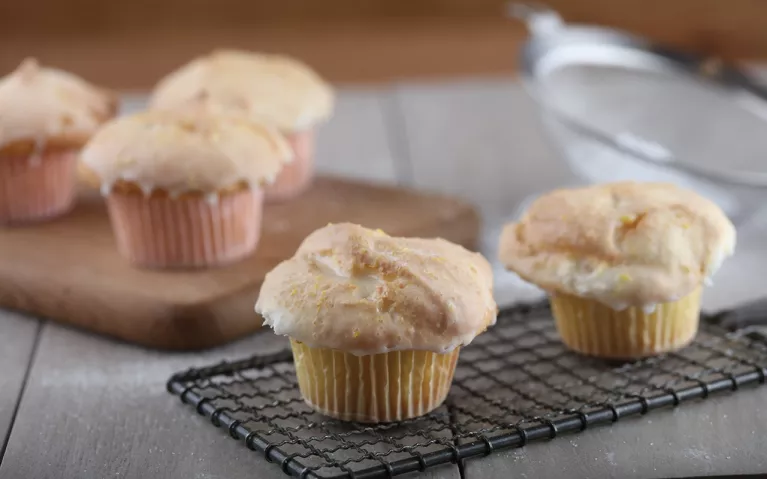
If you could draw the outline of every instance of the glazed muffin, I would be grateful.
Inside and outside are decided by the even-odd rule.
[[[507,225],[501,234],[499,257],[508,269],[548,292],[557,327],[564,343],[575,351],[594,356],[619,359],[639,358],[679,349],[690,343],[697,333],[702,289],[724,260],[734,252],[736,234],[733,225],[715,204],[693,192],[668,184],[622,182],[575,189],[561,189],[542,196],[531,205],[519,222]]]
[[[240,115],[273,126],[286,136],[294,151],[294,161],[286,165],[273,185],[266,190],[267,200],[283,200],[296,196],[308,187],[313,177],[316,127],[331,115],[334,99],[332,89],[310,68],[297,60],[279,55],[254,53],[232,50],[219,50],[193,61],[168,75],[158,83],[150,99],[150,108],[163,110],[194,109]]]
[[[281,263],[266,276],[255,309],[276,334],[289,336],[291,342],[300,390],[307,404],[320,413],[339,419],[363,422],[390,422],[421,416],[437,408],[443,403],[450,388],[460,348],[468,344],[496,320],[497,308],[492,295],[492,274],[488,262],[480,255],[441,239],[399,238],[351,224],[335,224],[319,229],[305,239],[293,257]]]
[[[42,67],[35,59],[26,59],[15,71],[0,79],[0,224],[43,220],[60,216],[71,209],[76,195],[76,160],[79,150],[102,123],[114,116],[116,109],[116,98],[105,90],[96,87],[69,73],[55,69]]]
[[[255,250],[260,234],[264,186],[274,181],[283,164],[291,158],[290,147],[279,133],[270,128],[237,118],[160,112],[145,112],[113,120],[101,129],[84,148],[81,158],[82,168],[94,184],[99,186],[106,200],[119,251],[135,265],[158,268],[183,268],[217,266],[241,259]]]

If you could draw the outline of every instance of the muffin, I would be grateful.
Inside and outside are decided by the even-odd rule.
[[[99,186],[106,201],[119,252],[135,265],[153,268],[186,268],[216,266],[233,262],[254,252],[260,235],[264,185],[274,181],[283,164],[291,158],[290,146],[277,131],[250,121],[226,116],[194,115],[181,112],[145,112],[114,120],[103,127],[86,146],[81,155],[82,169],[92,183]]]
[[[116,114],[116,100],[113,95],[61,70],[41,67],[35,59],[25,59],[15,71],[0,79],[0,224],[43,220],[60,216],[72,208],[76,194],[76,160],[79,150],[100,125]]]
[[[299,194],[309,186],[313,176],[316,127],[331,115],[334,99],[332,89],[305,64],[285,56],[230,50],[219,50],[197,59],[166,76],[156,86],[150,100],[150,108],[163,110],[192,109],[237,114],[274,127],[284,134],[294,151],[294,161],[286,165],[273,185],[266,190],[266,200],[276,201],[291,198]]]
[[[724,213],[712,202],[692,192],[670,184],[621,182],[574,189],[561,189],[542,196],[534,202],[520,220],[505,227],[500,238],[499,257],[508,269],[548,292],[557,328],[565,344],[577,352],[605,358],[622,359],[640,358],[679,349],[691,342],[697,333],[702,289],[724,260],[734,252],[736,237],[735,229]]]
[[[450,388],[460,349],[495,322],[498,310],[492,296],[492,270],[483,256],[441,239],[399,238],[351,224],[335,224],[319,229],[305,239],[293,257],[281,263],[266,276],[255,309],[276,334],[290,337],[300,391],[306,403],[318,412],[337,419],[371,423],[398,421],[427,414],[442,404]]]

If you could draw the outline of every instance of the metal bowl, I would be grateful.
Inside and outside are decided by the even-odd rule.
[[[521,50],[521,78],[528,92],[539,106],[545,129],[574,173],[587,184],[623,180],[671,182],[694,190],[716,202],[738,224],[759,210],[767,196],[767,91],[742,71],[719,61],[661,47],[642,38],[617,30],[586,25],[568,25],[553,11],[544,7],[515,4],[512,13],[526,22],[531,33]]]

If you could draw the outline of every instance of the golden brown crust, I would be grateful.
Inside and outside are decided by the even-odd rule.
[[[615,307],[636,306],[672,301],[687,295],[714,273],[724,259],[733,253],[735,242],[735,229],[727,217],[715,204],[691,191],[682,189],[670,184],[622,182],[582,188],[556,190],[541,197],[533,203],[520,221],[506,226],[501,237],[498,257],[509,269],[545,290],[592,298]]]
[[[29,156],[35,154],[60,153],[61,152],[81,149],[91,136],[84,134],[73,134],[71,135],[61,135],[49,138],[42,143],[29,139],[15,140],[0,146],[0,157],[10,157]]]
[[[0,128],[0,147],[16,154],[18,150],[28,151],[31,143],[34,152],[38,152],[51,142],[53,148],[63,145],[67,148],[80,148],[100,126],[116,114],[118,105],[117,97],[114,93],[90,84],[75,75],[56,69],[43,67],[34,59],[28,58],[14,71],[0,79]]]
[[[293,257],[281,263],[266,276],[255,309],[276,332],[313,346],[336,349],[360,355],[400,350],[425,350],[444,353],[466,344],[496,321],[497,308],[492,293],[492,273],[489,263],[480,255],[441,239],[399,238],[351,224],[335,224],[319,229],[306,238]]]
[[[286,133],[305,130],[328,118],[332,112],[334,97],[331,87],[306,65],[298,60],[280,55],[231,50],[217,50],[207,55],[193,60],[159,81],[153,92],[150,102],[151,109],[176,110],[182,109],[218,113],[235,114],[271,125]]]
[[[194,192],[212,193],[225,191],[243,184],[256,189],[273,182],[285,163],[292,160],[292,150],[283,136],[274,129],[248,120],[224,115],[198,115],[185,112],[171,112],[149,111],[113,120],[102,128],[82,150],[81,160],[92,180],[98,179],[99,187],[106,192],[116,186],[123,187],[127,184],[139,185],[141,190],[148,194],[155,190],[163,190],[175,194]]]
[[[113,186],[112,191],[124,194],[133,194],[147,196],[138,184],[132,182],[120,181]],[[219,197],[238,193],[248,189],[249,187],[245,182],[240,182],[233,185],[220,189],[215,192]],[[206,196],[210,193],[198,190],[185,192],[172,196],[175,198],[186,198]],[[148,196],[152,198],[165,198],[173,195],[169,191],[162,189],[155,189]]]

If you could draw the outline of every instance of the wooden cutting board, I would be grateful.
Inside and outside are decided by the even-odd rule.
[[[382,229],[391,235],[404,236],[442,237],[470,248],[474,248],[479,229],[478,215],[470,205],[449,197],[330,178],[319,178],[308,192],[293,201],[266,207],[261,241],[256,253],[242,262],[227,267],[198,271],[152,271],[133,268],[117,253],[103,200],[93,190],[85,190],[73,212],[68,216],[49,223],[0,229],[0,306],[19,310],[141,345],[163,349],[197,349],[217,346],[254,332],[261,326],[261,319],[254,313],[253,308],[263,276],[279,262],[291,256],[304,237],[312,231],[329,223],[347,221]]]

